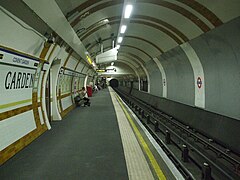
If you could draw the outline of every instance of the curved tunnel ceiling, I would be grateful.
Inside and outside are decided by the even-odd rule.
[[[213,1],[191,0],[137,0],[134,6],[134,11],[131,17],[122,43],[119,52],[118,58],[134,65],[138,69],[143,72],[145,70],[140,70],[147,62],[163,53],[219,26],[238,16],[238,8],[236,8],[236,2],[224,0],[221,4]],[[71,25],[76,32],[90,54],[94,57],[100,53],[100,43],[102,43],[105,51],[111,49],[113,39],[116,41],[122,14],[124,0],[93,0],[89,1],[83,0],[56,0],[56,1]],[[232,10],[227,14],[222,11],[224,4],[228,4],[228,9]]]

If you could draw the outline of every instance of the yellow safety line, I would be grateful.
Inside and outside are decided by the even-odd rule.
[[[154,170],[158,178],[158,179],[162,180],[166,180],[166,178],[157,162],[154,156],[149,148],[147,144],[143,138],[137,127],[127,111],[121,101],[118,95],[115,94],[116,98],[124,112],[124,113],[132,127],[138,139],[146,154],[149,159]]]

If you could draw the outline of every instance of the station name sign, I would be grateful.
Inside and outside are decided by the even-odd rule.
[[[17,89],[28,88],[32,88],[33,84],[33,82],[35,74],[22,72],[16,72],[8,71],[8,72],[5,79],[5,89]]]
[[[96,72],[102,72],[100,73],[109,72],[116,72],[116,69],[114,68],[110,69],[97,69]]]
[[[17,52],[12,51],[2,48],[0,48],[0,71],[1,71],[0,75],[4,77],[5,78],[2,78],[4,85],[5,90],[20,89],[25,89],[32,88],[36,70],[39,63],[38,61],[32,58],[30,58]]]

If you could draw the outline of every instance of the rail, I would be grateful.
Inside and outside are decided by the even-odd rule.
[[[228,149],[218,144],[215,146],[208,141],[213,139],[208,138],[204,135],[201,134],[197,135],[195,129],[183,124],[173,117],[166,114],[144,102],[135,97],[129,96],[129,94],[120,91],[116,89],[114,90],[129,104],[131,108],[135,108],[135,111],[139,111],[139,116],[142,114],[141,118],[143,119],[146,118],[145,114],[151,117],[149,118],[155,121],[153,122],[150,119],[150,123],[154,125],[154,122],[160,123],[162,127],[185,144],[200,156],[207,162],[214,167],[225,176],[230,179],[233,179],[239,176],[240,161],[239,161],[221,149]],[[199,150],[192,144],[190,143],[180,135],[173,130],[172,131],[171,125],[178,129],[181,133],[185,133],[188,138],[194,139],[194,142],[202,145],[206,149],[216,154],[218,158],[221,158],[232,165],[233,167],[232,171],[236,174],[234,175],[230,174],[216,163],[210,158]],[[184,166],[184,168],[180,166],[179,160],[176,160],[176,157],[170,153],[169,154],[169,149],[166,148],[166,145],[159,145],[167,150],[167,154],[171,156],[171,159],[176,162],[177,167],[179,167],[185,178],[194,178],[188,172]],[[150,127],[143,122],[144,126],[148,129],[156,140],[158,136],[154,133],[153,133]],[[202,166],[198,164],[193,158],[189,158],[201,169]],[[182,152],[182,150],[177,144],[173,142],[179,148]],[[166,133],[163,130],[162,132],[165,136]],[[158,139],[157,142],[163,142]],[[167,125],[168,122],[171,126]],[[219,150],[219,145],[221,147]]]

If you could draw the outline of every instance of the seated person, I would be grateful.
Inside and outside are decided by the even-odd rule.
[[[98,92],[98,88],[96,84],[94,86],[94,91],[97,92]]]
[[[90,99],[88,97],[84,87],[80,90],[80,92],[74,99],[76,105],[79,106],[81,106],[84,102],[84,106],[88,105],[89,107],[90,105]]]
[[[88,97],[87,93],[84,86],[83,88],[82,86],[82,88],[79,94],[80,98],[84,100],[84,106],[88,105],[89,107],[90,105],[90,99]]]

